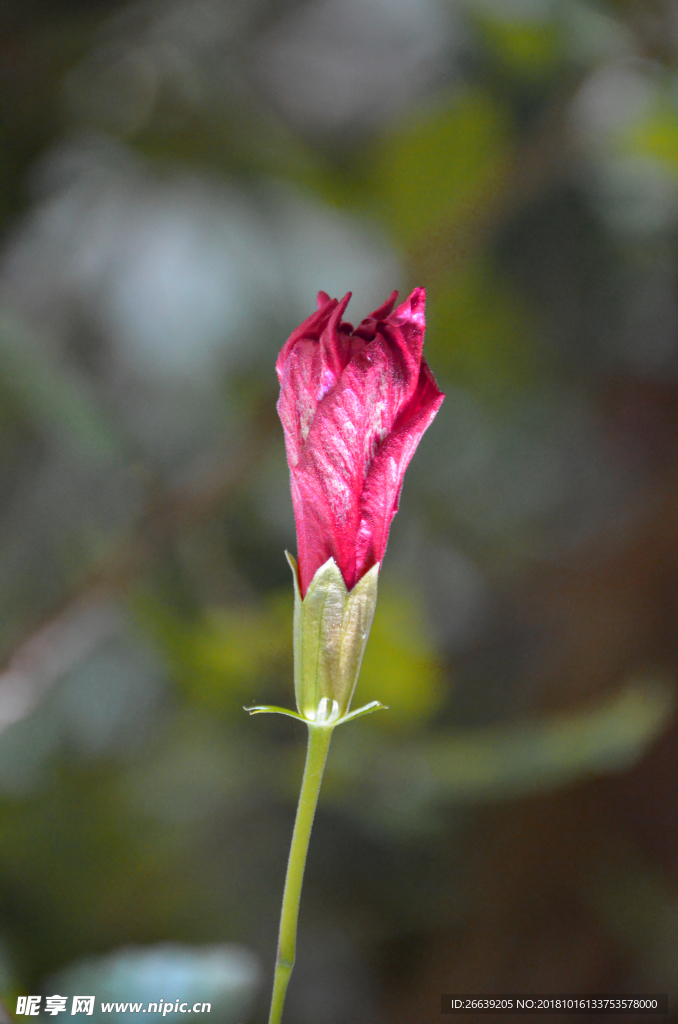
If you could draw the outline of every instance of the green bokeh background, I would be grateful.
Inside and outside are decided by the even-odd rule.
[[[396,288],[428,288],[426,357],[448,398],[411,464],[381,577],[380,600],[355,701],[382,700],[391,709],[336,732],[311,848],[288,1011],[289,1024],[422,1024],[439,1019],[441,992],[678,992],[678,734],[674,722],[678,624],[678,28],[674,5],[660,0],[156,0],[4,0],[0,7],[0,727],[0,988],[11,1011],[19,994],[49,992],[50,977],[85,958],[133,946],[240,944],[260,959],[263,979],[253,998],[250,1022],[264,1021],[284,872],[304,749],[303,729],[290,719],[246,718],[244,703],[292,704],[291,583],[282,551],[296,547],[273,362],[289,331],[314,308],[316,290],[355,294],[348,314],[359,320]]]

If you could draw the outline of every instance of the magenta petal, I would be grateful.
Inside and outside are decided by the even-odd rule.
[[[350,291],[333,309],[326,327],[320,337],[320,348],[323,365],[322,386],[317,398],[319,402],[331,387],[335,385],[345,366],[350,356],[350,341],[346,334],[340,331],[341,318],[351,298]]]
[[[422,436],[433,420],[444,398],[439,390],[427,365],[422,363],[419,386],[411,401],[394,425],[393,429],[376,453],[369,470],[361,498],[361,520],[357,535],[356,552],[356,579],[361,578],[375,563],[383,560],[391,522],[397,511],[405,472]]]
[[[322,330],[332,311],[338,303],[336,299],[331,299],[327,296],[327,300],[323,305],[319,304],[318,309],[305,320],[291,335],[281,350],[276,363],[276,370],[281,383],[286,362],[299,340],[304,338],[315,339]],[[326,293],[319,293],[318,300]]]

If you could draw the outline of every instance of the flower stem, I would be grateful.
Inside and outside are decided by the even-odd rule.
[[[317,802],[333,728],[309,723],[308,747],[288,863],[282,906],[277,956],[269,1024],[280,1024],[287,987],[295,960],[297,924],[301,891],[308,847]]]

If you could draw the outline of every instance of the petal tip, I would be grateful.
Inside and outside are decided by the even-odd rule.
[[[333,309],[328,324],[331,329],[339,329],[342,322],[343,316],[350,301],[352,296],[352,292],[348,292],[336,305]]]
[[[377,320],[383,320],[389,317],[392,313],[393,308],[398,298],[398,290],[394,290],[386,301],[372,313],[370,315],[364,322]]]
[[[417,287],[411,293],[397,308],[392,315],[398,323],[413,323],[422,333],[425,329],[425,308],[426,292],[424,287]]]

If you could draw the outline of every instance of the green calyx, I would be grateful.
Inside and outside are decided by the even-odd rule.
[[[384,708],[377,700],[353,712],[349,711],[377,601],[378,564],[372,567],[349,592],[336,562],[331,558],[317,570],[302,600],[297,564],[291,554],[285,553],[293,573],[295,593],[294,627],[294,664],[295,692],[298,714],[281,708],[259,706],[245,709],[253,713],[275,712],[290,715],[310,724],[332,728],[350,719]]]
[[[301,596],[297,564],[294,558],[287,552],[287,558],[293,573],[295,596],[294,625],[294,667],[296,703],[301,717],[315,722],[322,699],[328,700],[329,714],[335,713],[336,719],[343,718],[348,712],[357,680],[377,601],[378,564],[368,571],[349,593],[336,563],[332,557],[316,571],[303,600]]]

